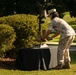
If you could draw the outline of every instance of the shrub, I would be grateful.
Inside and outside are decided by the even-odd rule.
[[[21,14],[16,14],[18,15],[13,15],[5,17],[0,18],[0,24],[5,23],[3,24],[7,24],[11,26],[12,26],[16,33],[16,42],[15,40],[14,45],[17,49],[22,48],[27,48],[32,46],[34,46],[32,45],[36,43],[35,38],[37,35],[38,27],[37,16],[31,15],[27,14],[29,15]]]
[[[13,48],[13,43],[15,40],[16,35],[15,34],[14,30],[11,26],[4,24],[0,24],[0,57],[4,57],[4,53],[5,51],[10,49]]]

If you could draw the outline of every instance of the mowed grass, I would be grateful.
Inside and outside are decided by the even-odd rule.
[[[76,75],[76,52],[70,52],[71,60],[71,69],[67,69],[57,70],[45,70],[47,71],[41,70],[37,70],[29,71],[15,70],[1,69],[0,70],[0,75]]]

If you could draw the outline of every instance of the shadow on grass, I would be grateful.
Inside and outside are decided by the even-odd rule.
[[[72,26],[75,31],[76,29],[76,20],[74,21],[67,22],[70,23],[68,24]]]
[[[76,51],[70,51],[71,61],[72,64],[76,64]]]
[[[71,25],[75,25],[76,27],[76,20],[74,21],[67,22]]]

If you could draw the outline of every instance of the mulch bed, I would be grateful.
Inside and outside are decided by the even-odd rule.
[[[15,60],[17,59],[7,58],[0,58],[0,69],[15,69]]]

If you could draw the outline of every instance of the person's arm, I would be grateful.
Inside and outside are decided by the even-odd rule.
[[[60,32],[56,32],[55,34],[50,37],[47,37],[47,40],[51,40],[60,34]]]
[[[60,32],[56,32],[55,34],[51,36],[52,39],[56,37],[60,34]]]
[[[48,35],[50,34],[51,30],[48,30],[42,35],[41,40],[43,40],[47,39]]]

